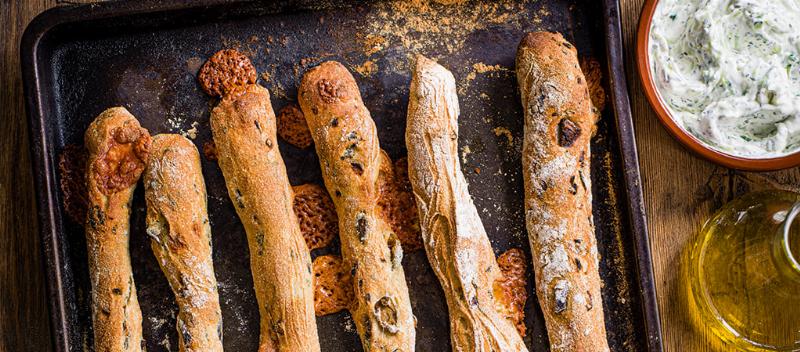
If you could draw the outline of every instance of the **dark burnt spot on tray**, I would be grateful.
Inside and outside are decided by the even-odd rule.
[[[215,97],[220,97],[225,95],[235,87],[255,83],[257,79],[257,72],[249,58],[235,49],[226,49],[217,52],[203,65],[198,76],[198,79],[203,90],[208,94]]]
[[[202,150],[203,148],[203,153],[206,158],[207,159],[211,161],[216,161],[217,159],[217,153],[216,146],[214,142],[215,141],[208,141],[203,144]]]
[[[86,216],[88,205],[88,197],[85,180],[87,156],[87,152],[82,146],[76,145],[66,145],[59,157],[59,161],[58,165],[60,177],[60,187],[63,193],[62,201],[65,210],[71,220],[78,224],[83,225],[86,220]]]
[[[277,115],[277,134],[285,141],[294,146],[302,149],[308,147],[313,143],[313,139],[303,112],[296,103],[290,103],[282,108]]]
[[[340,88],[338,82],[325,79],[321,79],[317,84],[318,93],[323,102],[330,104],[335,102],[338,100],[340,92],[339,91]]]
[[[558,142],[559,146],[567,148],[571,147],[581,134],[581,130],[580,126],[568,118],[564,118],[559,122],[558,127]]]
[[[114,128],[111,134],[111,138],[107,141],[108,147],[97,157],[92,166],[93,176],[97,182],[100,190],[103,194],[111,194],[131,186],[138,180],[144,168],[151,140],[149,133],[145,129],[129,125]]]

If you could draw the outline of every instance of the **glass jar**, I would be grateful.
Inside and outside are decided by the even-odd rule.
[[[724,206],[706,222],[690,250],[688,270],[689,288],[701,321],[721,339],[741,349],[749,351],[800,351],[800,266],[797,259],[800,252],[800,220],[795,220],[800,212],[800,194],[786,191],[771,190],[749,193]]]

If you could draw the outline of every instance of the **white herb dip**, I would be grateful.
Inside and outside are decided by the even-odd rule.
[[[713,148],[728,154],[750,158],[778,157],[800,150],[800,0],[660,0],[652,21],[649,42],[649,56],[652,75],[659,93],[674,121],[684,129]]]

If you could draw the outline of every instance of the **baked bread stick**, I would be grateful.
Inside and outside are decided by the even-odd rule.
[[[575,48],[558,33],[538,32],[527,34],[520,43],[516,58],[516,68],[525,118],[522,162],[524,179],[526,220],[534,266],[537,295],[543,312],[552,351],[584,352],[608,351],[601,294],[601,282],[598,271],[598,256],[592,216],[592,199],[590,173],[590,140],[595,128],[591,102],[585,78],[580,69]]]
[[[219,165],[222,171],[230,197],[247,234],[250,252],[251,267],[261,320],[260,352],[273,351],[320,351],[315,316],[311,259],[293,209],[293,193],[277,143],[275,115],[272,109],[268,90],[256,84],[249,84],[234,89],[226,94],[211,114],[211,127]]]
[[[102,112],[90,125],[85,134],[85,143],[88,153],[86,180],[89,204],[86,225],[87,252],[92,292],[92,311],[95,352],[142,351],[142,342],[141,312],[136,293],[129,254],[129,231],[130,205],[134,189],[143,170],[150,141],[150,135],[125,108],[115,107]]]
[[[374,123],[362,101],[359,90],[351,73],[341,63],[329,61],[307,71],[304,75],[299,88],[299,103],[308,123],[319,158],[326,187],[331,194],[338,215],[343,263],[354,274],[354,302],[350,310],[365,351],[385,351],[408,352],[415,350],[415,322],[411,307],[403,269],[401,243],[376,208],[379,195],[377,184],[381,151]]]
[[[515,326],[497,310],[505,303],[500,300],[505,294],[500,286],[502,275],[481,220],[469,194],[466,180],[461,170],[458,153],[458,121],[459,109],[454,76],[450,72],[430,59],[417,54],[410,87],[406,136],[408,155],[409,176],[417,204],[425,249],[430,263],[444,290],[449,311],[452,351],[528,351]]]
[[[216,281],[212,259],[211,230],[208,218],[206,190],[200,164],[199,154],[193,143],[184,137],[173,134],[161,134],[153,137],[143,179],[147,209],[147,234],[151,239],[151,247],[174,293],[178,306],[177,327],[180,351],[222,351],[222,320]]]

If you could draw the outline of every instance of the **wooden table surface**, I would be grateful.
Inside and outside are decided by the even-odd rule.
[[[658,122],[644,96],[636,74],[633,47],[639,14],[644,0],[620,0],[626,51],[626,65],[640,158],[643,185],[648,218],[659,306],[661,313],[665,351],[718,351],[727,350],[703,329],[693,326],[679,274],[685,246],[694,236],[702,223],[710,213],[735,196],[751,189],[767,187],[796,187],[800,182],[799,170],[760,174],[737,172],[713,165],[690,154],[672,139]],[[59,4],[53,0],[0,0],[0,30],[3,34],[0,67],[0,179],[0,351],[50,351],[50,337],[42,260],[37,230],[27,128],[23,102],[18,50],[20,38],[26,25],[36,14]]]

